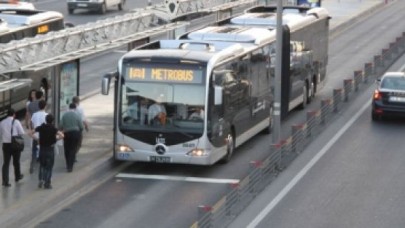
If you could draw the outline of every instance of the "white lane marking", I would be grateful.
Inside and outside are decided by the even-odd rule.
[[[115,50],[112,52],[119,53],[126,53],[129,51],[125,50]]]
[[[274,208],[288,193],[303,177],[318,161],[336,142],[347,130],[361,115],[361,114],[371,105],[367,102],[334,136],[316,155],[283,189],[253,220],[246,228],[253,228],[257,226]]]
[[[229,184],[234,184],[239,183],[239,180],[235,179],[219,179],[209,178],[189,177],[174,176],[156,175],[150,175],[136,174],[120,173],[115,177],[118,178],[124,178],[145,179],[163,180],[176,181],[195,182],[208,183]]]

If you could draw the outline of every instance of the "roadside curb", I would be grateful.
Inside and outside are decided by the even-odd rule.
[[[114,163],[114,159],[110,156],[111,150],[109,150],[107,156],[104,156],[96,161],[94,167],[86,167],[85,170],[89,170],[89,174],[76,183],[71,189],[65,191],[58,196],[51,202],[49,202],[52,206],[47,208],[30,220],[25,223],[23,227],[32,228],[37,227],[41,222],[45,222],[46,220],[62,210],[66,206],[74,202],[84,195],[90,192],[104,183],[108,180],[112,178],[121,170],[126,168],[131,163]]]
[[[44,191],[35,191],[24,199],[10,208],[1,215],[1,221],[2,227],[34,227],[52,214],[57,212],[55,208],[76,193],[78,193],[88,183],[104,174],[106,174],[117,166],[112,158],[111,153],[112,147],[101,153],[101,157],[98,158],[90,163],[86,164],[83,168],[77,169],[72,173],[68,174],[62,178],[54,181],[58,186],[61,181],[66,183],[62,188],[50,189],[46,197],[42,196]],[[28,200],[31,203],[27,203]]]

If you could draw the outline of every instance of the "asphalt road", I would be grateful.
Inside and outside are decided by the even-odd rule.
[[[280,227],[299,228],[344,227],[369,228],[392,227],[405,227],[403,213],[405,202],[404,195],[405,181],[403,177],[405,173],[403,165],[405,161],[405,154],[403,148],[403,136],[405,132],[405,120],[401,118],[393,118],[375,122],[371,121],[371,95],[375,86],[371,86],[347,111],[343,113],[344,117],[329,130],[344,131],[343,135],[339,138],[325,138],[325,140],[317,140],[316,145],[311,145],[312,157],[324,154],[309,170],[302,168],[299,163],[293,165],[292,170],[299,170],[295,176],[304,175],[290,188],[285,187],[281,190],[277,198],[281,200],[272,207],[266,206],[266,217],[259,223],[255,223],[255,227]],[[405,70],[405,55],[389,70],[394,71]],[[269,193],[274,190],[272,185],[258,200],[265,198],[266,205],[275,198]],[[249,218],[244,217],[245,221],[251,221],[255,218],[261,217],[259,211],[253,212]],[[232,227],[254,227],[252,223],[248,225],[235,222]],[[291,178],[280,177],[280,182],[288,179],[292,184]],[[326,144],[333,145],[323,153]],[[309,164],[308,160],[301,164]]]
[[[201,167],[178,165],[158,165],[135,163],[129,168],[120,172],[138,175],[137,178],[112,178],[95,190],[42,223],[39,227],[110,227],[114,226],[123,227],[188,227],[195,221],[197,214],[197,206],[201,204],[211,205],[229,188],[228,184],[212,183],[213,179],[227,180],[240,179],[244,177],[248,170],[248,163],[252,160],[258,160],[266,156],[269,145],[269,135],[258,135],[238,149],[232,161],[226,165],[215,165],[211,167]],[[368,19],[355,24],[349,29],[335,37],[330,43],[329,79],[327,85],[308,109],[320,107],[318,101],[324,96],[330,97],[332,88],[340,88],[342,84],[342,79],[351,77],[354,70],[363,69],[364,63],[372,60],[373,55],[381,52],[398,34],[403,32],[403,25],[397,21],[404,21],[404,14],[405,2],[400,1]],[[282,135],[288,135],[291,124],[299,122],[304,118],[303,113],[298,111],[292,113],[284,123]],[[174,177],[183,177],[183,180],[169,180],[143,179],[139,178],[140,174],[150,174]],[[100,66],[106,65],[98,60],[87,66],[96,69]],[[198,182],[185,181],[184,177],[201,177]],[[354,144],[357,150],[363,149]],[[380,162],[390,162],[388,159]],[[394,142],[401,142],[397,138]],[[88,72],[94,72],[88,68]],[[201,180],[211,181],[207,183]],[[384,124],[379,127],[384,128]],[[107,62],[112,60],[106,59]]]

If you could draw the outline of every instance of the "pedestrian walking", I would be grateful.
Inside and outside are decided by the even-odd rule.
[[[67,171],[72,173],[74,161],[76,160],[76,152],[78,147],[78,143],[80,139],[80,132],[84,129],[83,123],[79,115],[75,112],[76,106],[73,102],[69,106],[69,110],[65,113],[63,115],[60,122],[60,129],[64,134],[64,151],[66,162]]]
[[[89,125],[86,119],[84,111],[81,105],[80,104],[80,99],[78,96],[74,96],[72,99],[72,101],[76,106],[76,110],[75,108],[76,113],[80,116],[82,123],[83,121],[84,128],[86,131],[87,133],[89,130]],[[80,134],[80,138],[78,144],[77,150],[76,153],[76,157],[82,145],[83,137],[83,131],[81,131]],[[76,159],[75,162],[77,161]]]
[[[33,114],[40,110],[39,103],[42,99],[43,101],[43,92],[39,90],[35,92],[35,100],[29,103],[28,108],[28,113],[27,111],[30,120],[32,120],[32,116],[35,115]],[[35,164],[38,160],[39,151],[38,148],[38,144],[37,140],[32,140],[31,149],[32,147],[31,154],[30,173],[33,173],[35,166]],[[32,122],[29,124],[29,128],[30,130],[34,129]]]
[[[32,116],[30,124],[32,127],[32,129],[36,129],[39,125],[40,126],[47,121],[45,119],[48,114],[45,110],[46,106],[46,101],[42,99],[40,101],[39,99],[38,105],[40,110],[34,113]],[[36,147],[35,150],[33,148],[33,155],[36,154],[34,155],[36,156],[32,156],[29,171],[31,175],[34,172],[35,166],[39,157],[38,141],[37,137],[33,137],[33,143],[32,145]]]
[[[31,116],[28,110],[28,107],[31,102],[35,100],[36,100],[36,91],[37,90],[33,89],[29,91],[28,97],[26,103],[26,108],[25,121],[25,125],[27,129],[30,129],[30,122]]]
[[[15,119],[15,113],[14,109],[9,109],[7,113],[7,117],[0,122],[0,130],[2,142],[3,157],[2,176],[2,185],[5,187],[10,187],[11,185],[9,182],[9,167],[11,158],[13,158],[14,173],[15,177],[15,182],[17,182],[23,178],[23,174],[21,172],[20,165],[20,161],[21,151],[14,150],[11,146],[12,136],[18,135],[22,135],[25,133],[23,128],[19,120]]]
[[[35,132],[39,132],[39,139],[38,139],[40,147],[39,158],[40,167],[39,174],[39,182],[38,187],[40,188],[44,187],[46,189],[52,189],[51,180],[52,175],[52,171],[54,164],[55,148],[55,144],[58,139],[62,139],[64,136],[62,132],[57,129],[54,125],[54,117],[51,113],[45,116],[46,122],[39,126],[35,128]],[[35,138],[33,131],[32,134]]]

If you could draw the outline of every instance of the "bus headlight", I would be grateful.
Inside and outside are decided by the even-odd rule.
[[[123,144],[117,144],[115,147],[116,151],[119,152],[134,152],[136,151],[127,145]]]
[[[207,151],[203,150],[205,149],[196,148],[192,150],[187,153],[187,155],[197,157],[203,157],[208,155]]]

